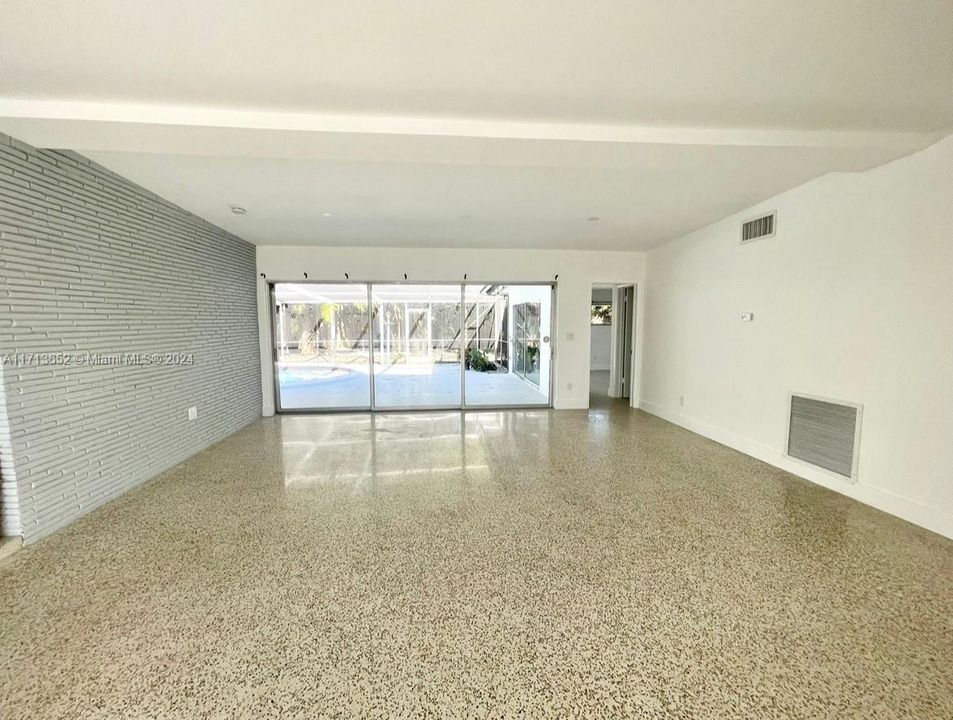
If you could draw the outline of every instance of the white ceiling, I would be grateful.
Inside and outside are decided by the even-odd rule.
[[[555,120],[602,123],[766,127],[936,129],[950,124],[953,113],[953,8],[949,0],[904,2],[885,0],[722,0],[718,3],[694,0],[480,0],[415,0],[388,3],[377,0],[198,2],[191,0],[83,0],[3,0],[2,95],[18,97],[99,100],[328,112]]]
[[[800,0],[535,2],[374,1],[221,3],[3,0],[4,36],[0,49],[0,129],[39,147],[70,147],[255,243],[332,245],[642,249],[682,234],[826,172],[862,170],[930,144],[953,125],[953,1]],[[232,202],[248,208],[240,218],[227,210]]]
[[[799,152],[783,148],[729,148],[698,146],[639,146],[627,149],[638,157],[625,167],[581,166],[506,166],[329,161],[86,152],[89,157],[183,206],[199,209],[205,218],[255,243],[438,247],[442,246],[611,249],[642,248],[672,238],[822,173],[837,163],[852,164],[851,153],[819,149]],[[239,203],[249,211],[240,217],[230,213],[228,202]]]

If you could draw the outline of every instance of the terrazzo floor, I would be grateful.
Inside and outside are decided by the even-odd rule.
[[[953,718],[953,543],[806,482],[605,397],[591,410],[278,417],[263,419],[66,529],[7,558],[0,566],[0,717],[7,718],[612,717],[683,718]]]

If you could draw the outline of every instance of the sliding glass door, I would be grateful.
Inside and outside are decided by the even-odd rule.
[[[514,332],[515,355],[517,359],[515,372],[520,377],[537,388],[540,386],[541,372],[540,343],[540,324],[541,302],[520,302],[514,306],[515,325]]]
[[[274,286],[276,387],[280,409],[368,409],[371,405],[369,348],[370,344],[370,318],[367,285],[295,283],[279,283]]]
[[[461,360],[461,286],[430,284],[373,284],[371,291],[374,319],[373,366],[375,408],[460,408],[462,401]]]
[[[549,406],[552,356],[551,335],[554,287],[548,284],[434,283],[304,283],[275,283],[273,287],[276,398],[279,410],[409,409]]]
[[[550,405],[551,340],[550,335],[553,290],[551,285],[519,285],[488,284],[466,286],[466,403],[468,407]]]

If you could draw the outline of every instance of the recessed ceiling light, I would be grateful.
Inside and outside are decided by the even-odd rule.
[[[596,222],[600,220],[601,219],[597,216],[591,216],[587,218],[587,222]]]
[[[323,212],[322,215],[323,218],[329,218],[334,217],[334,214],[331,212]]]
[[[238,215],[242,215],[246,214],[247,210],[243,207],[239,205],[231,205],[230,208],[231,212]]]

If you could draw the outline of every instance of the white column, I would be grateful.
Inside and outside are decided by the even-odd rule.
[[[426,319],[427,325],[427,348],[428,360],[432,362],[433,347],[432,326],[432,303],[428,302]]]

